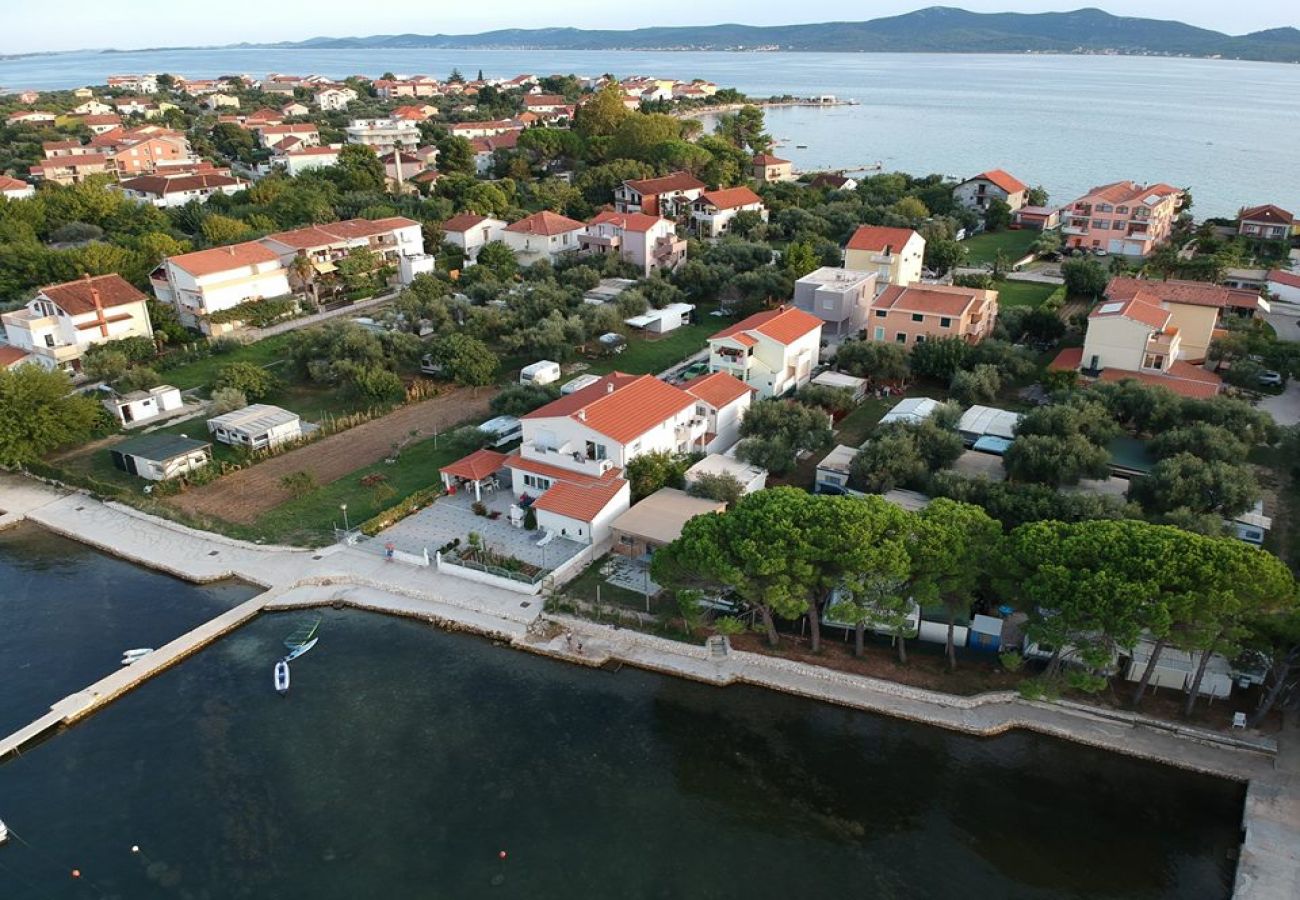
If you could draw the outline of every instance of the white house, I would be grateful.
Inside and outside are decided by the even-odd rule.
[[[180,390],[170,385],[162,385],[149,389],[120,394],[111,391],[102,400],[104,407],[122,426],[127,428],[144,424],[162,417],[167,413],[183,409],[184,404]]]
[[[209,419],[207,425],[209,431],[217,441],[233,446],[240,446],[253,450],[267,450],[301,438],[303,431],[300,418],[297,414],[278,407],[265,404],[253,404],[244,408]]]
[[[278,254],[259,242],[254,241],[199,251],[168,258],[150,277],[157,299],[175,307],[182,324],[203,329],[207,333],[229,330],[232,323],[216,327],[207,319],[211,314],[231,308],[245,302],[289,295],[291,290],[286,269],[282,266]]]
[[[783,306],[777,309],[757,313],[709,337],[709,368],[711,372],[725,372],[753,387],[761,398],[781,396],[808,383],[819,360],[822,321],[799,309]]]
[[[263,166],[263,172],[267,173],[277,165],[283,166],[287,174],[294,176],[310,170],[325,168],[338,164],[341,145],[301,147],[287,150],[276,150],[268,163]]]
[[[504,228],[504,241],[514,252],[521,265],[527,266],[544,259],[554,262],[560,256],[566,253],[575,252],[579,249],[578,237],[587,228],[583,223],[544,209]]]
[[[127,337],[152,337],[153,331],[147,307],[147,297],[118,275],[110,274],[42,287],[24,307],[0,315],[8,344],[31,355],[34,361],[49,369],[60,368],[76,372],[80,370],[80,360],[88,346]]]
[[[206,203],[208,199],[217,194],[231,196],[246,188],[247,183],[235,177],[218,172],[196,172],[192,173],[144,175],[122,181],[117,186],[127,198],[162,208],[180,207],[190,202]]]
[[[687,172],[681,171],[663,177],[625,181],[615,191],[615,210],[620,213],[642,213],[674,219],[684,218],[691,210],[693,203],[701,197],[708,188],[704,183]]]
[[[239,109],[240,105],[240,99],[233,95],[221,93],[214,93],[205,97],[201,104],[202,107],[211,111],[216,111],[223,108]]]
[[[348,104],[359,99],[356,91],[351,88],[343,87],[326,87],[316,93],[315,98],[317,106],[323,111],[337,111],[345,109]]]
[[[392,217],[378,220],[354,219],[316,225],[268,235],[259,241],[263,246],[275,252],[283,266],[289,267],[296,256],[305,256],[322,273],[332,271],[334,264],[354,250],[369,250],[384,262],[395,264],[400,257],[424,257],[423,229],[419,223],[404,217]]]
[[[501,220],[472,213],[461,213],[441,223],[445,241],[463,249],[467,266],[476,263],[479,252],[487,243],[504,241],[507,223]]]
[[[926,241],[912,229],[865,225],[858,228],[846,244],[844,269],[877,273],[878,283],[882,287],[887,284],[904,286],[920,282]]]
[[[35,195],[35,186],[25,181],[5,175],[0,175],[0,196],[10,200],[16,200],[27,199]]]
[[[683,389],[696,399],[696,415],[704,420],[706,430],[702,448],[709,453],[725,453],[739,441],[741,420],[750,407],[755,389],[724,372],[716,372],[688,381]]]
[[[294,124],[270,124],[258,127],[257,131],[259,143],[263,148],[289,150],[320,145],[320,136],[317,127],[310,123],[296,123]]]
[[[707,240],[721,237],[728,232],[735,217],[742,212],[757,212],[766,223],[769,215],[760,197],[747,187],[738,187],[703,193],[692,205],[692,222],[699,235]]]
[[[673,271],[687,259],[687,242],[678,237],[675,224],[670,219],[639,213],[619,213],[605,210],[588,221],[585,232],[579,236],[579,246],[585,252],[595,254],[615,254],[638,267],[646,277],[655,269]]]
[[[1277,297],[1280,301],[1293,304],[1300,304],[1300,274],[1282,269],[1275,269],[1268,272],[1267,277],[1267,289],[1269,294]]]
[[[1026,205],[1029,187],[1002,169],[994,169],[979,174],[962,182],[954,187],[953,194],[954,199],[958,204],[974,211],[987,212],[990,205],[995,199],[1007,203],[1013,213]]]
[[[690,322],[695,308],[693,304],[678,302],[668,304],[660,309],[648,309],[645,313],[623,320],[629,327],[655,334],[663,334],[677,329]]]
[[[418,148],[421,143],[421,135],[417,123],[402,119],[362,119],[354,120],[344,129],[347,143],[369,146],[379,154],[391,153],[395,148],[407,150]]]

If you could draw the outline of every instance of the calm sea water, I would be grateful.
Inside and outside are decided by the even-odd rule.
[[[0,850],[0,897],[10,900],[225,898],[655,898],[803,897],[942,898],[1214,898],[1229,893],[1244,792],[1227,783],[1029,735],[983,741],[751,689],[718,690],[633,670],[610,673],[581,670],[407,621],[355,612],[325,611],[319,646],[294,664],[292,693],[283,699],[272,691],[270,666],[303,613],[264,616],[80,724],[0,766],[0,812],[17,837]],[[45,539],[32,533],[0,539],[0,564],[26,581],[17,603],[7,578],[0,614],[28,637],[2,649],[6,672],[56,652],[71,665],[97,648],[58,643],[63,620],[112,599],[116,627],[146,629],[167,598],[184,597],[176,583],[89,553],[42,554]],[[28,680],[5,688],[42,703],[51,689]],[[56,611],[39,599],[55,594],[64,598]]]
[[[1229,61],[1089,56],[786,53],[233,49],[115,53],[70,53],[0,61],[0,84],[8,88],[63,88],[102,82],[112,72],[169,71],[200,78],[241,72],[261,77],[269,71],[376,76],[387,70],[445,76],[454,68],[491,77],[551,72],[645,74],[682,78],[703,77],[757,96],[832,94],[861,101],[862,106],[824,110],[771,110],[770,133],[789,140],[780,150],[802,168],[844,168],[882,161],[888,170],[968,176],[988,168],[1005,167],[1030,184],[1043,184],[1057,202],[1066,202],[1093,185],[1118,180],[1163,181],[1192,188],[1198,215],[1233,215],[1240,206],[1271,202],[1293,209],[1300,203],[1300,171],[1292,156],[1300,138],[1296,99],[1300,94],[1300,66]]]

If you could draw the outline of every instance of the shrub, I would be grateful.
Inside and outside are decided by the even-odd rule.
[[[267,370],[253,363],[241,361],[225,365],[217,371],[213,384],[214,390],[233,389],[243,393],[248,400],[257,402],[268,396],[278,385],[277,379]]]
[[[235,388],[222,388],[215,390],[212,394],[212,402],[211,407],[214,414],[219,415],[241,409],[248,405],[248,400],[243,392]]]
[[[287,474],[280,479],[280,486],[286,490],[296,498],[304,497],[316,488],[316,480],[313,474],[304,470]]]

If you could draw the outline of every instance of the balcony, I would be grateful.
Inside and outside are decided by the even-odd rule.
[[[1085,220],[1075,220],[1073,221],[1066,221],[1062,223],[1061,230],[1063,234],[1070,235],[1088,235],[1088,222]]]
[[[687,249],[687,241],[674,237],[664,237],[657,240],[653,246],[652,253],[655,260],[663,260],[684,255]]]
[[[621,237],[617,235],[606,236],[597,234],[578,235],[579,245],[584,249],[597,249],[603,252],[605,251],[618,249],[621,245]]]

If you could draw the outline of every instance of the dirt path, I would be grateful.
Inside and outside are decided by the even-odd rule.
[[[264,513],[290,499],[291,495],[279,482],[284,476],[301,471],[311,472],[317,485],[327,484],[385,458],[394,444],[408,438],[413,429],[430,436],[435,429],[446,430],[469,419],[485,417],[495,390],[479,389],[477,395],[467,389],[458,389],[428,400],[403,407],[383,417],[319,440],[175,497],[170,503],[191,514],[206,515],[241,524],[252,524]]]

